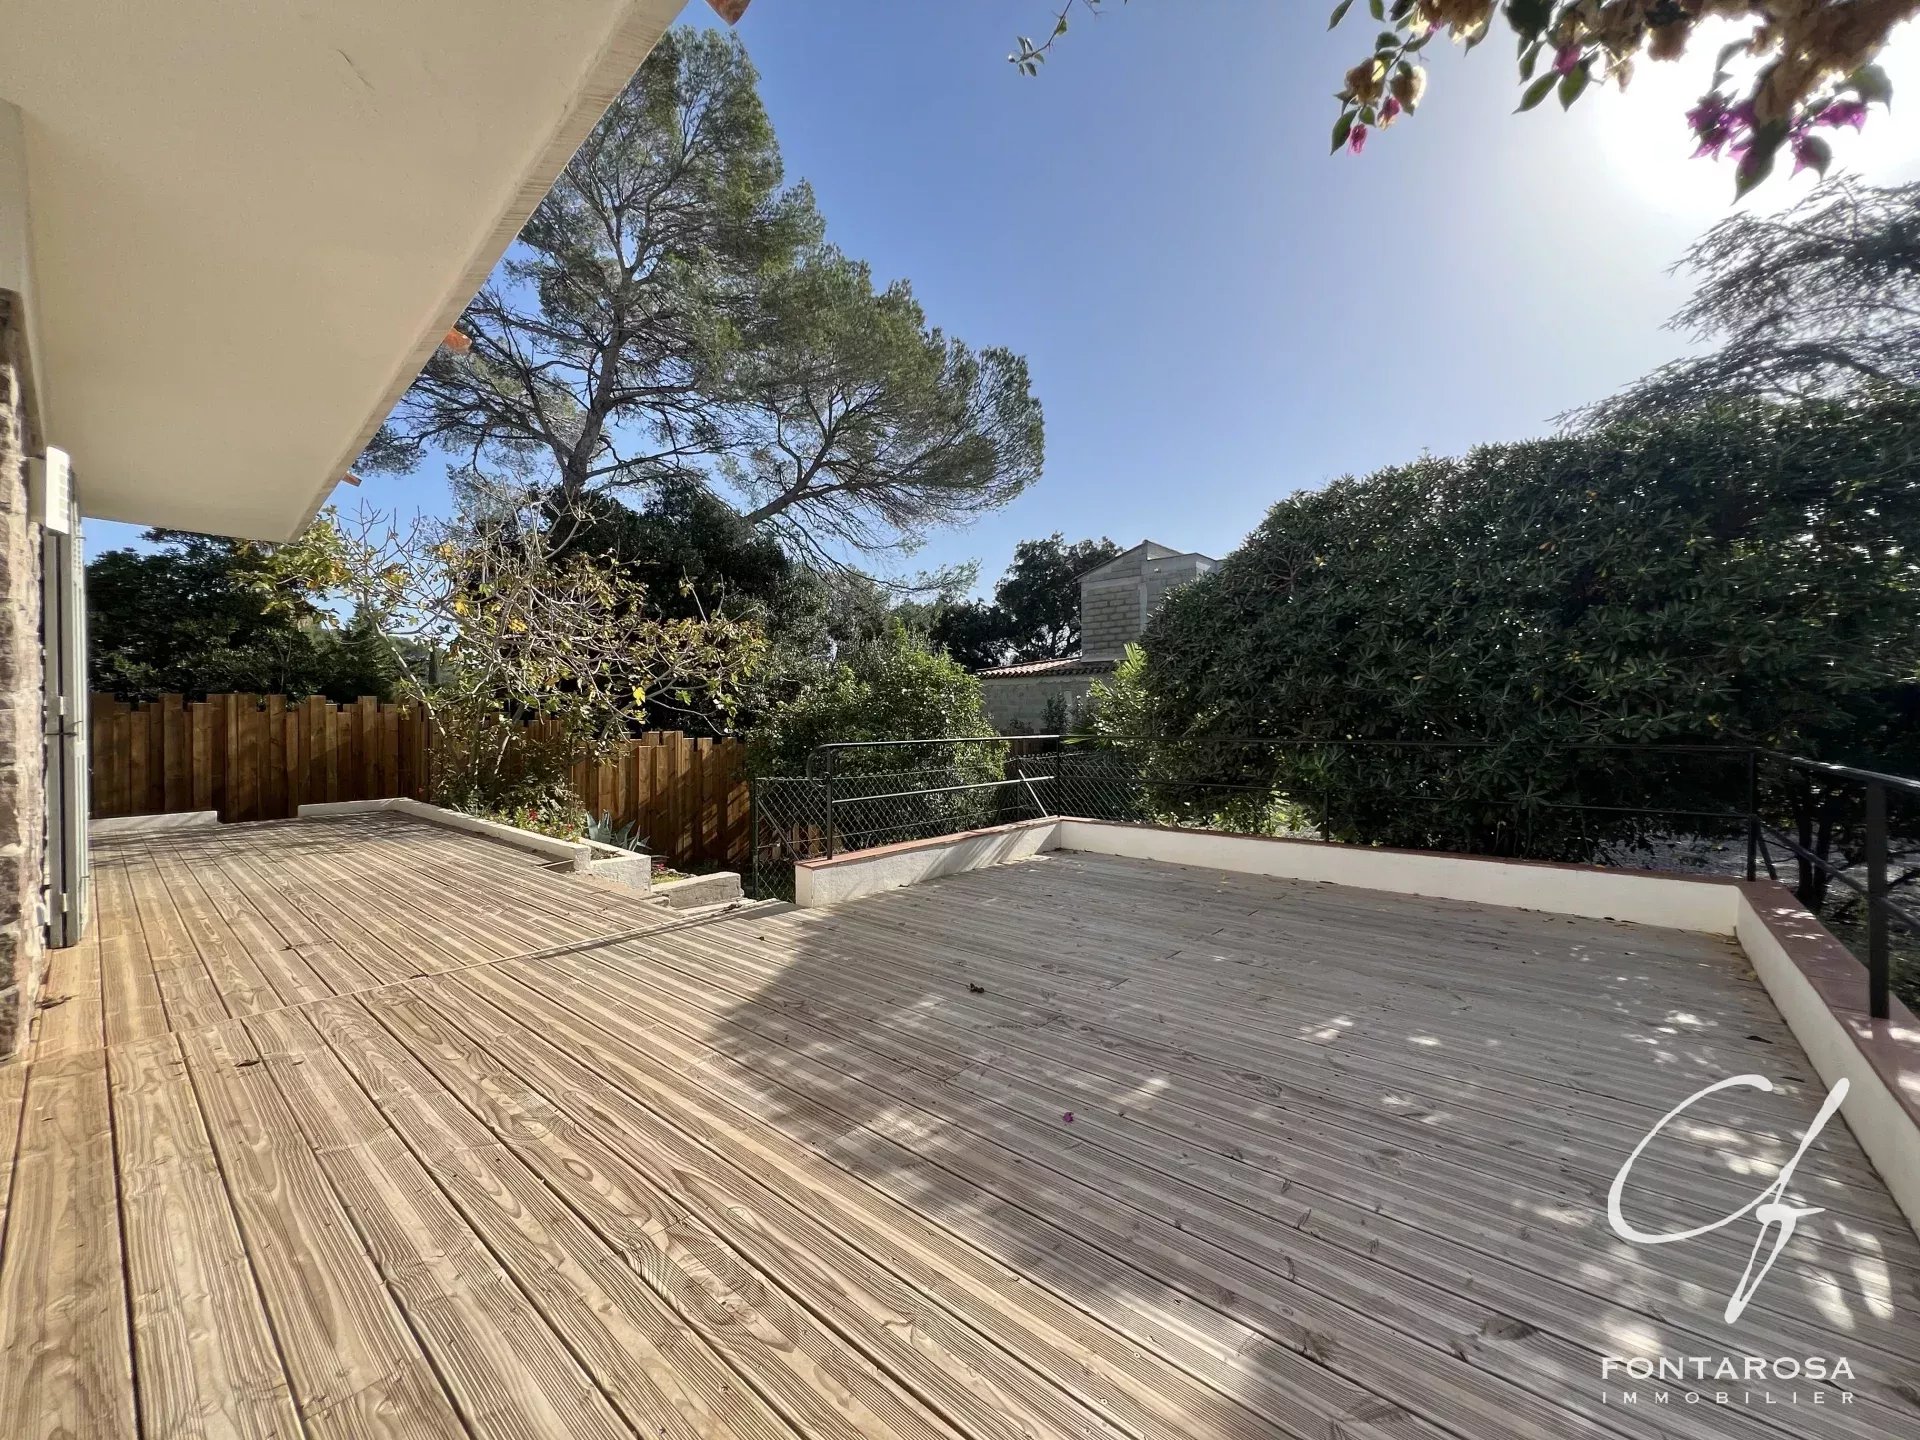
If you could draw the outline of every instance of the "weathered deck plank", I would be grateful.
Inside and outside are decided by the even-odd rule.
[[[1824,1212],[1804,1224],[1736,1330],[1718,1318],[1752,1237],[1728,1232],[1654,1254],[1614,1239],[1600,1213],[1609,1176],[1654,1119],[1707,1081],[1759,1069],[1782,1084],[1693,1117],[1636,1170],[1639,1219],[1713,1216],[1747,1201],[1795,1145],[1820,1096],[1804,1057],[1738,955],[1723,942],[1638,927],[1062,854],[814,913],[761,906],[695,924],[481,839],[387,815],[115,838],[97,848],[97,928],[57,961],[29,1063],[0,1068],[0,1408],[25,1434],[358,1436],[1175,1440],[1661,1440],[1679,1412],[1602,1403],[1601,1358],[1621,1354],[1849,1354],[1858,1377],[1806,1404],[1687,1407],[1684,1432],[1718,1440],[1920,1435],[1920,1249],[1849,1135],[1834,1126],[1803,1162],[1796,1192]]]
[[[117,1047],[110,1058],[115,1129],[121,1140],[122,1218],[126,1241],[142,1430],[146,1436],[225,1435],[266,1439],[299,1433],[292,1394],[251,1272],[217,1161],[174,1037]]]
[[[112,1127],[103,1055],[96,1050],[35,1062],[26,1077],[21,1137],[13,1169],[4,1255],[0,1255],[0,1422],[9,1436],[117,1439],[137,1434]]]

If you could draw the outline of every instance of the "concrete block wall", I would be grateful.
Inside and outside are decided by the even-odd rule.
[[[1117,656],[1122,653],[1126,644],[1138,638],[1142,628],[1140,581],[1137,575],[1083,586],[1081,603],[1082,617],[1081,653],[1085,655]]]
[[[37,997],[45,947],[39,912],[44,881],[45,823],[40,626],[41,530],[29,518],[25,459],[28,445],[22,399],[21,348],[8,322],[4,297],[0,297],[0,1058],[16,1053],[24,1039]]]
[[[1154,610],[1172,588],[1192,581],[1214,569],[1216,562],[1204,555],[1176,553],[1148,541],[1086,576],[1081,583],[1082,655],[1117,659],[1127,644],[1137,640]]]
[[[1071,715],[1084,706],[1093,682],[1103,677],[1097,675],[1076,674],[1063,676],[1044,676],[981,677],[984,708],[996,731],[1001,734],[1042,733],[1046,729],[1048,701],[1055,696],[1063,696]]]
[[[1197,579],[1205,570],[1195,565],[1176,566],[1152,566],[1142,578],[1143,609],[1145,614],[1151,615],[1170,589]]]

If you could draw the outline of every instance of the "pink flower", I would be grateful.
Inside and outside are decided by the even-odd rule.
[[[1356,155],[1361,154],[1364,150],[1368,134],[1368,127],[1363,124],[1355,124],[1350,130],[1347,143],[1350,152]]]
[[[1858,131],[1863,130],[1868,108],[1864,102],[1857,100],[1846,100],[1829,103],[1815,118],[1815,123],[1835,128],[1850,125]]]
[[[1802,129],[1794,134],[1791,143],[1796,162],[1793,173],[1797,175],[1810,167],[1824,175],[1832,157],[1831,147],[1823,140],[1812,136]]]
[[[1383,127],[1392,123],[1402,112],[1402,107],[1400,102],[1395,96],[1389,95],[1381,106],[1379,114],[1379,123]]]
[[[1711,94],[1700,101],[1686,116],[1687,122],[1700,141],[1694,157],[1712,156],[1717,159],[1725,152],[1742,126],[1741,111],[1729,108],[1722,96]],[[1735,144],[1733,152],[1736,159],[1746,150],[1746,144]]]
[[[1717,126],[1724,123],[1728,115],[1728,108],[1723,98],[1716,94],[1710,94],[1702,99],[1686,115],[1687,122],[1694,133],[1703,135]]]
[[[1562,76],[1573,73],[1579,67],[1583,58],[1581,46],[1576,43],[1571,43],[1561,46],[1555,55],[1554,70]]]
[[[1074,1122],[1075,1117],[1073,1111],[1068,1111],[1063,1114],[1063,1121],[1070,1124]]]

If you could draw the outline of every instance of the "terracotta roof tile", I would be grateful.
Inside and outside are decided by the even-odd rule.
[[[976,672],[981,678],[1068,675],[1099,675],[1111,673],[1117,662],[1113,659],[1075,657],[1028,662],[985,669]]]

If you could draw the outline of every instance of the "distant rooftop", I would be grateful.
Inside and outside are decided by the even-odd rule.
[[[1023,662],[980,670],[976,673],[984,677],[1005,677],[1103,675],[1111,672],[1117,662],[1111,658],[1072,657]]]

